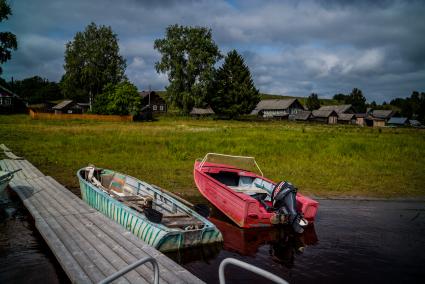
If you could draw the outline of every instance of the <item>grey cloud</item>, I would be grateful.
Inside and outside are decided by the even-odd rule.
[[[166,76],[155,73],[154,64],[160,56],[153,48],[153,40],[163,36],[166,27],[171,24],[206,26],[212,28],[213,36],[223,53],[235,48],[244,56],[260,91],[288,95],[307,95],[313,91],[327,97],[339,92],[348,92],[354,87],[362,88],[370,100],[381,100],[398,96],[408,96],[413,89],[425,90],[425,36],[425,22],[423,18],[425,10],[425,1],[265,1],[253,0],[228,2],[224,1],[145,1],[137,0],[115,1],[111,0],[71,1],[56,1],[38,0],[34,1],[12,1],[13,16],[5,24],[5,29],[15,32],[19,41],[19,50],[13,54],[13,60],[5,64],[5,76],[20,78],[37,74],[56,81],[62,75],[64,44],[91,22],[112,26],[120,41],[120,49],[128,64],[127,75],[141,89],[149,87],[161,89],[168,84]]]

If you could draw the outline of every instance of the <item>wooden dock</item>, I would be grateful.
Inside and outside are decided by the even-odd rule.
[[[5,170],[23,169],[11,180],[10,186],[19,196],[35,220],[36,227],[56,257],[69,278],[74,283],[97,283],[113,273],[142,258],[149,256],[155,258],[159,266],[160,283],[203,283],[202,281],[155,249],[146,244],[119,225],[92,208],[50,176],[46,176],[24,158],[0,160],[0,167]],[[153,267],[148,264],[139,267],[118,279],[113,283],[153,283]]]

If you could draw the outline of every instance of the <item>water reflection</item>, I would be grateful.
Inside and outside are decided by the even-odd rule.
[[[209,218],[223,234],[224,242],[223,246],[225,250],[235,252],[244,256],[255,256],[261,246],[268,246],[268,251],[270,256],[273,261],[280,263],[288,267],[293,267],[295,255],[303,252],[305,247],[308,246],[315,245],[318,241],[318,239],[313,224],[307,227],[303,234],[298,234],[293,231],[291,227],[287,226],[283,227],[261,228],[253,229],[242,229],[230,223],[214,218]]]

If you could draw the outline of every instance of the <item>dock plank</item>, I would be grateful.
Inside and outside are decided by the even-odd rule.
[[[35,220],[36,227],[44,238],[68,276],[73,283],[95,283],[137,260],[147,256],[153,257],[157,260],[160,271],[160,283],[202,283],[202,281],[176,263],[123,228],[118,224],[91,207],[51,177],[45,175],[26,160],[19,160],[5,159],[0,161],[0,167],[7,170],[22,169],[21,174],[16,174],[9,185],[15,190]],[[153,270],[151,264],[138,267],[113,283],[153,283]]]

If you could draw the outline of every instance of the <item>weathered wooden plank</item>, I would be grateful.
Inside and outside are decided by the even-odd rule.
[[[2,160],[0,165],[10,171],[20,166],[25,174],[14,177],[10,185],[18,194],[34,218],[37,227],[68,275],[72,282],[83,283],[96,282],[125,266],[148,255],[157,259],[160,270],[160,283],[202,283],[199,279],[155,249],[145,243],[116,223],[89,206],[75,195],[51,177],[46,177],[27,160]],[[116,283],[144,283],[151,282],[153,277],[153,271],[150,265],[144,265],[122,277]]]
[[[4,159],[6,160],[3,160],[8,171],[12,171],[20,169],[21,168],[17,168],[13,162],[13,160],[8,159]],[[26,177],[26,176],[22,170],[18,172],[13,175],[17,177],[20,178],[25,179]]]
[[[111,264],[115,267],[116,271],[138,260],[137,258],[133,256],[120,245],[120,242],[108,242],[107,237],[95,223],[88,219],[88,215],[80,215],[65,216],[73,225],[78,232],[82,233],[87,242],[91,243],[106,259],[110,260]],[[154,280],[146,276],[153,276],[153,272],[146,269],[141,273],[131,272],[125,275],[129,281],[140,283],[150,283]],[[54,203],[58,206],[63,206],[72,211],[72,207],[69,203],[65,203],[57,196],[55,196],[56,199]],[[46,182],[46,179],[38,179],[37,182]],[[45,183],[46,186],[52,187],[54,185]],[[113,269],[108,268],[108,270],[112,275]]]
[[[12,152],[8,151],[4,151],[4,153],[7,157],[11,159],[18,160],[23,159],[23,158],[16,155]]]
[[[19,162],[31,171],[36,175],[42,177],[40,176],[45,176],[41,171],[28,161],[26,160],[20,160]]]
[[[62,224],[57,221],[55,217],[49,214],[49,204],[45,199],[41,198],[32,197],[31,202],[35,207],[40,208],[44,208],[39,212],[42,218],[49,226],[57,237],[63,244],[69,252],[70,255],[75,259],[78,264],[84,271],[90,279],[94,283],[104,279],[107,275],[102,272],[92,261],[93,257],[92,254],[93,252],[91,248],[84,243],[78,243],[74,237],[74,233],[67,231],[66,228],[68,224],[62,222]],[[61,255],[57,257],[61,258],[65,256]],[[65,266],[64,269],[68,269]]]

